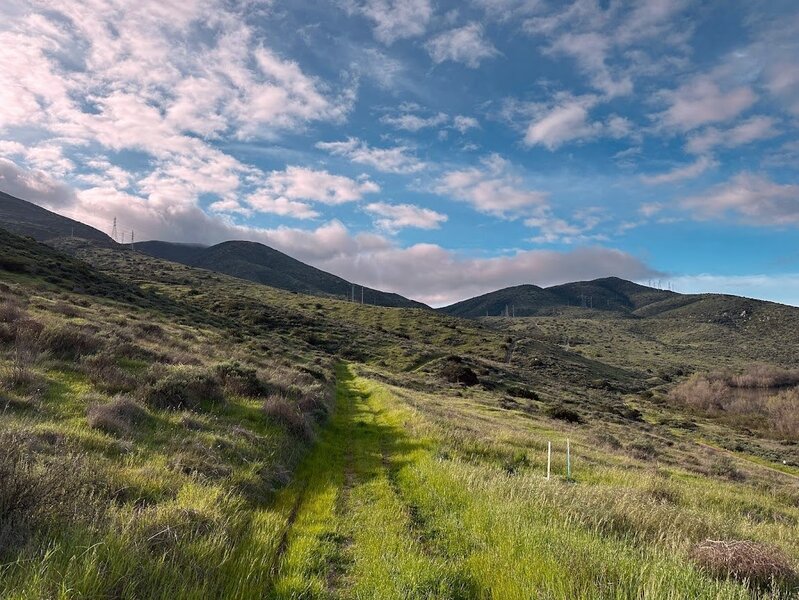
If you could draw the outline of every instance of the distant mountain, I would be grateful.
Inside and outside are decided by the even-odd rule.
[[[27,201],[17,198],[6,193],[0,191],[0,226],[9,231],[16,234],[30,237],[38,241],[47,241],[54,238],[71,236],[106,243],[115,243],[110,236],[88,225],[60,215]]]
[[[390,307],[427,308],[427,306],[399,295],[361,286],[306,264],[263,244],[245,241],[229,241],[208,247],[159,241],[149,241],[136,243],[136,250],[154,257],[223,273],[273,287],[307,294],[348,298],[352,296],[354,284],[356,302],[360,301],[363,289],[363,302],[370,304]]]
[[[450,315],[469,318],[505,315],[506,309],[509,316],[530,316],[550,314],[554,311],[571,307],[585,308],[631,314],[646,307],[687,297],[672,292],[652,288],[614,277],[570,283],[544,288],[533,285],[521,285],[502,289],[441,308],[440,311]]]

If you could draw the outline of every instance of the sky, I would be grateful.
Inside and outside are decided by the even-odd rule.
[[[439,306],[512,284],[547,285],[612,275],[686,292],[725,292],[799,305],[799,4],[793,0],[650,0],[644,1],[444,0],[4,0],[0,5],[0,189],[111,233],[113,218],[126,237],[212,244],[229,239],[257,240],[344,278]]]

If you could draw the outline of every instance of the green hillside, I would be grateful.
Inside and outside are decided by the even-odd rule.
[[[532,589],[541,598],[790,598],[796,596],[799,555],[799,427],[790,421],[799,310],[727,296],[702,296],[687,304],[674,294],[651,300],[635,286],[624,292],[626,310],[569,309],[534,317],[462,319],[430,310],[379,307],[287,291],[85,240],[61,239],[52,247],[2,232],[0,252],[0,476],[0,597],[16,600],[46,598],[529,598]],[[547,442],[553,442],[552,478],[545,479]],[[571,472],[567,477],[566,442],[570,446]]]

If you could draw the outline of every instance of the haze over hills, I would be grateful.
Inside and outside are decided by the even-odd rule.
[[[135,243],[136,250],[154,257],[215,271],[288,291],[317,295],[350,298],[354,292],[355,301],[387,307],[428,308],[424,304],[406,298],[401,295],[361,286],[306,264],[263,244],[245,241],[230,241],[207,247],[202,245],[156,241]],[[12,232],[46,242],[57,238],[73,236],[97,243],[116,244],[110,236],[94,228],[10,195],[0,192],[0,225]]]

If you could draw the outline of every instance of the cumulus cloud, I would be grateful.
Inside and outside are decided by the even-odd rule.
[[[437,229],[448,219],[447,215],[435,211],[431,209],[408,204],[390,204],[381,202],[367,204],[364,210],[376,216],[375,223],[379,228],[391,233],[395,233],[403,228]]]
[[[536,13],[523,21],[523,29],[531,35],[544,38],[549,44],[541,47],[545,54],[568,57],[574,61],[591,86],[607,99],[629,94],[633,91],[635,77],[659,72],[681,60],[688,54],[686,41],[692,29],[679,21],[679,16],[688,4],[685,0],[652,0],[636,4],[587,2],[553,3],[548,7],[542,3]]]
[[[691,211],[700,219],[710,219],[730,216],[745,224],[771,226],[799,226],[799,185],[776,183],[764,176],[742,171],[728,182],[714,186],[704,193],[683,199],[680,203],[681,207]]]
[[[713,127],[709,127],[689,137],[686,143],[686,151],[696,154],[704,154],[718,147],[733,148],[757,141],[771,138],[779,135],[774,117],[759,115],[747,119],[732,127],[723,130]]]
[[[357,138],[348,138],[347,140],[335,142],[317,142],[316,147],[334,155],[343,156],[356,163],[370,166],[384,172],[405,174],[418,172],[427,168],[427,164],[421,161],[412,154],[412,149],[407,146],[398,146],[387,148],[378,148],[370,146]]]
[[[479,121],[475,118],[462,115],[456,115],[453,119],[453,127],[461,133],[465,133],[467,131],[471,129],[478,129],[480,125]]]
[[[400,39],[417,37],[425,33],[433,13],[433,8],[430,0],[366,0],[350,6],[350,11],[356,11],[365,16],[374,22],[374,34],[377,39],[386,44],[391,44]]]
[[[233,208],[236,194],[249,193],[262,176],[259,170],[236,159],[212,142],[273,138],[285,131],[297,131],[316,121],[340,122],[348,113],[354,99],[355,85],[348,80],[338,90],[304,71],[298,63],[278,55],[259,38],[241,13],[222,0],[112,2],[99,0],[89,3],[52,3],[41,0],[13,17],[14,26],[0,30],[0,138],[16,127],[27,128],[25,149],[4,144],[5,155],[13,151],[23,165],[85,185],[95,196],[100,189],[114,198],[132,194],[145,199],[158,210],[169,203],[181,208],[195,204],[201,195],[217,196],[214,204],[218,209]],[[134,177],[107,157],[128,152],[146,155]],[[271,209],[282,214],[303,209],[295,204],[271,201]],[[93,155],[107,153],[103,163],[84,157],[87,147]]]
[[[645,175],[641,176],[641,180],[646,184],[653,185],[672,183],[697,177],[709,169],[719,165],[713,158],[706,156],[700,156],[697,160],[689,164],[677,167],[667,172],[654,175]]]
[[[462,27],[449,30],[441,33],[431,39],[426,45],[428,51],[433,61],[438,64],[447,61],[460,62],[471,68],[477,68],[482,61],[499,56],[499,51],[485,37],[482,26],[477,23],[470,23]]]
[[[663,92],[662,96],[669,106],[659,117],[663,125],[681,131],[689,131],[703,125],[728,121],[736,117],[756,102],[757,96],[749,85],[736,85],[724,87],[711,76],[698,76],[674,90]]]
[[[303,261],[361,284],[398,293],[432,304],[446,304],[502,287],[524,283],[547,285],[582,279],[614,275],[630,279],[654,276],[655,272],[637,258],[618,250],[600,247],[575,249],[569,252],[530,250],[489,258],[469,258],[435,244],[420,244],[404,247],[381,235],[365,233],[352,233],[339,221],[331,221],[313,229],[282,227],[267,229],[239,225],[227,219],[208,215],[194,204],[159,205],[112,188],[92,188],[76,193],[51,181],[42,182],[36,176],[21,171],[5,160],[0,160],[0,187],[10,191],[6,182],[17,181],[14,193],[108,232],[112,219],[117,216],[121,228],[136,231],[136,239],[166,239],[174,241],[212,244],[231,239],[241,239],[261,242]]]
[[[482,166],[446,172],[436,186],[436,192],[469,203],[479,212],[505,218],[511,218],[528,215],[546,205],[547,193],[527,189],[521,177],[513,173],[509,162],[495,154],[483,159]]]
[[[532,121],[527,128],[524,138],[524,143],[529,146],[542,145],[553,151],[568,141],[594,137],[601,131],[601,124],[589,122],[589,109],[596,104],[596,97],[589,96],[574,98],[564,98],[557,104],[545,111],[537,118]]]

